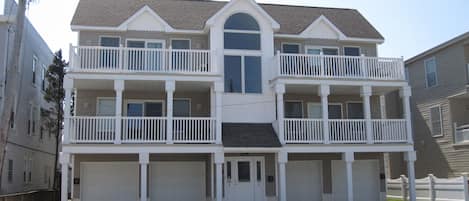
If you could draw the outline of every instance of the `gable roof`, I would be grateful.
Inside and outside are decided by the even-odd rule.
[[[189,30],[203,30],[207,20],[225,6],[228,2],[211,1],[203,0],[98,0],[80,0],[71,23],[72,26],[109,27],[117,27],[139,10],[146,5],[152,9],[174,29]],[[323,14],[328,19],[340,30],[348,37],[356,38],[383,39],[382,35],[356,10],[352,9],[326,8],[267,4],[259,4],[274,20],[280,24],[280,30],[276,33],[283,34],[299,34]]]

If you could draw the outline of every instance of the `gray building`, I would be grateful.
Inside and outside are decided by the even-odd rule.
[[[43,96],[46,84],[45,75],[48,66],[52,60],[53,56],[51,51],[47,45],[29,21],[30,20],[26,20],[24,28],[24,35],[21,52],[21,61],[19,65],[21,73],[20,92],[15,102],[16,111],[11,125],[1,125],[4,126],[11,126],[6,149],[6,156],[3,168],[0,193],[5,194],[37,190],[48,189],[52,187],[55,155],[55,135],[48,130],[43,124],[44,120],[41,116],[41,110],[50,109],[50,105],[43,100]],[[0,79],[2,84],[0,86],[0,110],[3,110],[4,92],[4,87],[7,63],[12,57],[12,51],[15,27],[12,21],[15,17],[16,3],[12,0],[5,0],[0,17]]]
[[[469,31],[461,35],[405,61],[407,78],[412,90],[412,122],[417,153],[416,170],[417,177],[423,177],[431,173],[438,177],[453,177],[469,171],[469,96],[468,92],[469,66]],[[394,178],[404,171],[400,163],[400,157],[393,157],[392,172]]]

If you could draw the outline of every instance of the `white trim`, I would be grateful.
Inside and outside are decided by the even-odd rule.
[[[147,5],[146,5],[136,12],[130,17],[118,26],[117,29],[122,30],[128,30],[128,27],[129,23],[136,19],[139,16],[145,12],[149,12],[151,16],[155,17],[159,23],[163,24],[164,30],[166,32],[171,31],[174,29],[164,20],[152,9]]]
[[[443,137],[444,135],[444,128],[443,124],[442,109],[441,104],[437,104],[433,105],[428,108],[429,110],[429,120],[431,131],[430,129],[431,136],[435,138],[439,137]],[[439,109],[439,113],[440,129],[440,134],[438,135],[434,135],[433,132],[433,126],[432,115],[431,111],[433,108],[437,108]]]
[[[104,154],[106,153],[113,154],[152,153],[217,153],[223,151],[223,145],[207,144],[163,144],[156,146],[153,144],[107,144],[109,145],[101,144],[66,144],[68,145],[63,144],[62,152],[77,154]]]
[[[71,25],[71,30],[76,32],[85,31],[109,31],[120,32],[124,32],[127,30],[122,30],[117,27],[103,26],[95,26],[77,25]],[[203,30],[195,30],[177,29],[173,29],[168,31],[167,32],[167,33],[182,34],[196,34],[198,35],[207,33],[207,31]]]
[[[438,86],[439,85],[438,78],[438,67],[437,62],[435,56],[428,58],[423,61],[424,65],[425,77],[425,84],[426,88],[433,88]],[[435,85],[431,86],[428,85],[428,79],[427,74],[428,76],[427,67],[426,63],[430,61],[433,61],[435,65]]]
[[[326,24],[332,28],[332,30],[336,32],[339,40],[347,38],[344,33],[333,24],[328,18],[323,15],[322,15],[319,17],[314,21],[306,28],[305,28],[303,32],[299,34],[301,36],[308,37],[308,33],[317,25],[321,22],[321,21],[326,23]]]
[[[241,0],[233,0],[228,3],[221,9],[219,10],[207,20],[205,26],[205,30],[209,30],[207,29],[215,24],[215,23],[219,18],[219,16],[226,12],[229,8],[236,4],[239,1],[243,1]],[[258,5],[255,1],[251,0],[244,0],[251,4],[254,8],[255,9],[270,22],[272,27],[274,31],[278,31],[280,28],[280,24],[273,19],[267,12]]]
[[[289,153],[334,153],[357,152],[404,152],[413,151],[414,149],[413,145],[409,144],[377,144],[371,145],[365,144],[361,145],[345,144],[339,144],[333,145],[335,144],[327,145],[313,146],[306,144],[286,144],[282,149]]]
[[[309,79],[297,78],[281,77],[277,77],[272,80],[272,85],[275,85],[277,83],[287,84],[312,85],[318,85],[341,86],[361,86],[365,85],[377,87],[383,86],[384,87],[407,87],[408,83],[405,81],[370,81],[361,79],[359,80],[349,80],[327,79],[328,78],[320,79]]]

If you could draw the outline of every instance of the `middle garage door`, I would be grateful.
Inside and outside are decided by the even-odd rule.
[[[154,162],[150,164],[150,187],[149,191],[150,195],[150,200],[165,201],[206,201],[205,168],[205,162],[201,161],[185,161],[181,162],[177,162]]]
[[[322,180],[321,161],[289,161],[286,166],[287,196],[287,200],[292,201],[311,201],[322,200]]]

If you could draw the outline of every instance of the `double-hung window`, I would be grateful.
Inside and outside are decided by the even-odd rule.
[[[259,24],[257,22],[253,17],[245,13],[237,13],[228,18],[224,26],[224,49],[231,53],[225,54],[224,61],[224,70],[225,92],[234,93],[262,93],[262,76],[261,47],[261,36]]]
[[[32,84],[36,84],[36,74],[38,62],[38,58],[35,56],[33,56],[32,65]]]
[[[429,88],[438,85],[437,67],[435,58],[433,57],[424,61],[426,77],[426,87]]]
[[[430,108],[430,118],[431,132],[433,137],[442,136],[443,134],[442,117],[441,112],[441,108],[439,105]]]

